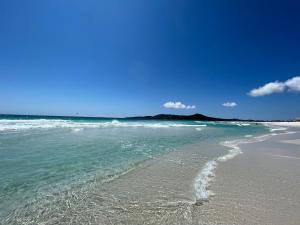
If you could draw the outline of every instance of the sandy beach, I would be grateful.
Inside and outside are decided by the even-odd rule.
[[[264,225],[268,224],[277,225],[294,225],[299,224],[300,218],[300,193],[299,189],[300,185],[300,133],[278,135],[264,141],[250,144],[242,144],[241,147],[243,154],[239,155],[233,159],[225,163],[221,163],[216,170],[216,178],[211,188],[217,194],[210,198],[209,202],[201,207],[194,208],[194,224],[237,224],[250,225],[257,224]]]
[[[221,128],[205,127],[202,141],[196,143],[185,145],[178,149],[135,165],[132,169],[110,177],[105,181],[96,179],[75,188],[60,192],[55,195],[42,195],[40,200],[33,201],[24,207],[12,212],[4,224],[119,224],[138,225],[142,224],[197,225],[295,225],[300,223],[300,196],[300,130],[297,124],[290,125],[274,124],[269,124],[260,132],[255,135],[249,135],[249,127],[241,128],[230,123],[229,125],[216,124],[212,126],[230,126],[226,131],[226,136],[219,139],[209,139],[209,132],[215,136],[220,131],[219,135],[223,135]],[[230,137],[228,132],[237,128],[240,133],[245,129],[243,135]]]
[[[214,194],[201,204],[196,204],[191,197],[184,202],[164,203],[161,195],[157,202],[145,201],[145,204],[140,204],[134,205],[134,201],[130,204],[120,205],[116,212],[120,214],[119,221],[112,221],[113,224],[195,224],[204,225],[210,224],[237,225],[299,225],[300,217],[299,213],[300,209],[300,133],[298,128],[288,128],[295,129],[287,134],[275,135],[258,142],[238,145],[243,153],[228,161],[219,163],[215,171],[215,177],[213,178],[209,188]],[[152,197],[162,193],[155,193],[155,186],[150,186],[153,180],[149,180],[146,186],[142,178],[148,172],[156,173],[160,168],[156,163],[155,167],[150,166],[145,170],[140,170],[139,174],[133,173],[128,176],[135,180],[137,176],[140,178],[140,183],[123,183],[115,187],[121,187],[121,193],[128,193],[133,191],[126,190],[130,185],[133,188],[142,187],[143,191],[139,191],[134,193],[151,193]],[[176,182],[189,181],[191,174],[172,174],[172,168],[167,165],[159,177],[169,177],[172,181],[177,175],[177,181],[171,184],[173,188],[172,193],[176,188]],[[188,188],[181,183],[178,187],[179,193],[181,188]],[[181,162],[185,161],[184,156],[180,156]],[[145,199],[140,196],[134,199]],[[174,171],[178,171],[178,169],[173,168]],[[157,186],[161,185],[158,181]]]
[[[299,128],[289,128],[289,133],[271,136],[262,141],[238,145],[243,153],[225,162],[219,162],[209,187],[214,194],[200,204],[196,203],[192,182],[197,171],[185,168],[184,164],[188,162],[190,165],[199,163],[194,151],[187,152],[182,155],[172,154],[162,158],[156,162],[129,174],[115,182],[106,193],[120,193],[114,196],[118,200],[112,202],[113,208],[108,215],[108,209],[103,210],[106,219],[100,221],[106,223],[107,219],[113,224],[197,224],[205,225],[209,224],[238,225],[294,225],[299,224],[300,218],[299,212],[300,208],[300,194],[299,190],[300,184],[300,133],[293,133]],[[173,195],[174,202],[169,202],[170,194]],[[177,200],[175,196],[181,196]],[[291,133],[290,129],[295,129]],[[102,217],[98,214],[98,219]]]

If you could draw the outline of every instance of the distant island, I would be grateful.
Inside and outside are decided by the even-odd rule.
[[[132,117],[128,117],[125,119],[130,119],[149,120],[188,120],[207,121],[240,121],[240,119],[228,119],[211,117],[207,116],[197,113],[198,114],[188,115],[183,115],[165,114],[160,114],[153,116],[142,116]]]

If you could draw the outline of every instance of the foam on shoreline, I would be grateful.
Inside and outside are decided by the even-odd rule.
[[[220,143],[222,145],[229,148],[228,153],[206,163],[204,167],[203,167],[198,175],[195,180],[194,185],[196,196],[196,204],[201,204],[209,199],[210,195],[211,196],[215,194],[209,189],[212,182],[215,176],[215,171],[217,167],[219,162],[224,162],[229,160],[237,156],[238,155],[243,153],[238,145],[243,144],[259,142],[266,140],[270,137],[280,134],[278,133],[272,133],[270,134],[263,135],[255,137],[254,137],[250,139],[240,139],[231,141],[227,141]],[[288,134],[292,132],[290,132],[286,132],[282,134]],[[281,128],[280,130],[277,131],[281,131]]]
[[[235,157],[236,156],[242,153],[238,145],[241,141],[236,140],[234,141],[227,141],[221,144],[227,147],[231,147],[227,154],[219,157],[206,163],[196,178],[195,181],[194,185],[196,194],[196,204],[200,204],[205,201],[207,201],[210,196],[214,195],[214,194],[209,188],[212,180],[214,179],[215,175],[215,170],[218,164],[218,162],[224,162]]]

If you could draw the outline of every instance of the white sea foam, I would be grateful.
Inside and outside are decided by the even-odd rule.
[[[271,133],[272,132],[281,131],[287,130],[287,128],[281,127],[277,128],[270,128]]]
[[[252,124],[248,123],[235,122],[231,122],[231,124],[236,125],[241,127],[245,126],[249,126]]]
[[[246,123],[240,123],[239,126],[250,126],[252,124]]]
[[[205,200],[207,200],[209,196],[213,194],[212,191],[209,190],[210,181],[212,180],[215,175],[214,171],[217,165],[217,162],[214,160],[207,162],[195,180],[196,200],[197,202]]]
[[[245,141],[237,140],[235,141],[228,141],[221,143],[225,146],[231,148],[228,151],[228,153],[226,155],[218,157],[216,161],[223,162],[233,158],[239,154],[242,154],[242,152],[239,147],[238,145],[242,143],[246,143]]]
[[[198,125],[197,126],[207,127],[207,124],[204,124],[204,122],[201,121],[194,121],[195,123],[198,123]],[[206,122],[205,122],[206,123]]]
[[[72,128],[73,133],[74,132],[78,132],[83,130],[83,128]]]
[[[262,124],[268,127],[270,131],[270,132],[283,131],[284,131],[288,129],[288,127],[297,127],[300,123],[299,124],[296,122],[263,122]]]
[[[197,128],[199,127],[195,128],[197,131],[202,131],[202,128]]]
[[[206,201],[213,193],[209,188],[211,182],[215,176],[215,170],[218,164],[218,162],[223,162],[233,158],[237,155],[242,153],[238,145],[241,142],[237,140],[235,141],[227,141],[223,143],[222,144],[227,147],[231,147],[230,148],[227,154],[219,157],[206,163],[204,167],[202,169],[197,177],[196,177],[194,185],[196,193],[196,202],[199,202]]]
[[[159,123],[147,122],[121,122],[117,120],[107,121],[87,122],[83,122],[67,120],[42,119],[28,120],[12,120],[2,119],[0,122],[0,131],[13,130],[39,129],[63,128],[70,128],[74,131],[80,131],[77,129],[88,128],[94,128],[117,127],[136,127],[155,128],[188,127],[201,127],[205,125],[191,124],[187,124],[175,122],[163,122]]]
[[[231,121],[220,121],[216,122],[210,121],[211,122],[207,122],[206,121],[204,125],[203,122],[204,124],[204,122],[201,121],[193,121],[196,123],[202,124],[203,126],[207,126],[207,124],[212,125],[235,125],[240,127],[249,126],[252,124],[250,123],[248,123],[236,121],[229,122]]]
[[[277,134],[271,133],[273,134],[270,134],[254,137],[250,139],[243,139],[239,140],[227,141],[221,143],[222,145],[230,148],[227,154],[219,157],[206,163],[198,175],[195,180],[194,185],[196,196],[196,203],[202,203],[203,201],[207,201],[210,196],[214,194],[209,188],[210,186],[211,181],[214,179],[215,175],[215,169],[216,169],[219,162],[224,162],[231,159],[240,154],[242,154],[242,152],[239,146],[241,144],[247,143],[251,143],[263,141],[267,139],[272,136],[277,135],[279,134]]]

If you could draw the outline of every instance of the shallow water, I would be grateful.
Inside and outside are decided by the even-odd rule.
[[[0,119],[0,223],[5,224],[82,224],[137,223],[157,223],[161,220],[171,221],[171,214],[177,212],[188,217],[190,208],[199,194],[195,188],[195,180],[206,163],[223,155],[227,154],[228,148],[219,144],[223,141],[250,137],[249,135],[260,135],[270,132],[265,126],[248,123],[181,121],[149,121],[101,119],[40,118],[6,117]],[[162,213],[169,216],[161,218]]]

